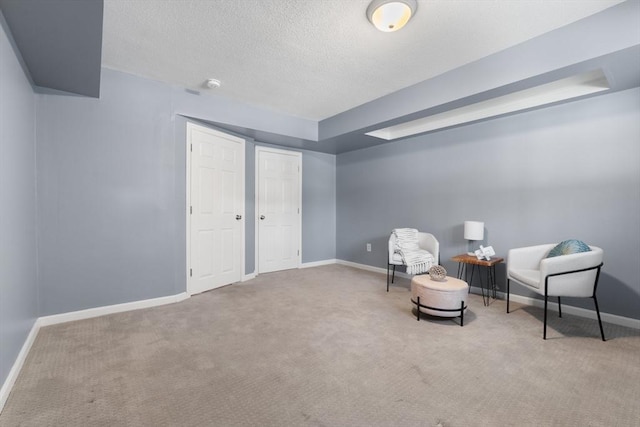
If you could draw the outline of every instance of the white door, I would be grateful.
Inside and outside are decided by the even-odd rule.
[[[244,140],[200,126],[187,123],[188,172],[188,239],[187,252],[188,283],[187,290],[191,295],[236,282],[241,281],[244,258]]]
[[[257,239],[258,273],[263,273],[294,268],[298,268],[300,264],[301,230],[301,153],[260,147],[256,147],[257,169],[257,200],[256,205],[257,229]]]

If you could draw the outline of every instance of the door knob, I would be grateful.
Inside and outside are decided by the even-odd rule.
[[[236,215],[236,220],[241,220],[242,218],[242,216],[240,215]]]
[[[263,216],[262,214],[260,217],[260,220],[264,220],[265,218],[264,214]]]

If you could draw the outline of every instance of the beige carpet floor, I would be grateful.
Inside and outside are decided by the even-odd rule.
[[[264,274],[252,280],[201,294],[179,303],[42,328],[0,417],[0,426],[501,426],[638,426],[640,422],[640,331],[604,323],[608,342],[601,342],[596,321],[568,315],[551,315],[547,341],[542,340],[541,309],[515,304],[513,313],[505,314],[505,302],[498,300],[484,308],[481,296],[471,295],[464,328],[459,326],[459,319],[440,319],[424,315],[419,323],[412,311],[408,280],[400,278],[387,294],[383,275],[336,265]]]

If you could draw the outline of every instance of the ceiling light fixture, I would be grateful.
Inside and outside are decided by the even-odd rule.
[[[370,22],[379,30],[385,32],[392,32],[403,28],[415,13],[417,9],[417,4],[416,0],[373,0],[367,9],[367,16]]]
[[[215,79],[207,79],[205,83],[207,88],[212,89],[218,88],[221,86],[221,82],[219,80]]]

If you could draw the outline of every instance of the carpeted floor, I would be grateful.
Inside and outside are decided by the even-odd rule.
[[[542,340],[541,309],[514,304],[514,312],[505,314],[505,301],[496,301],[484,308],[481,296],[471,295],[464,328],[456,320],[424,317],[417,323],[410,299],[408,280],[399,278],[389,293],[385,293],[385,276],[340,265],[329,266],[264,274],[252,280],[201,294],[179,303],[42,328],[0,417],[0,426],[497,426],[639,426],[640,414],[640,331],[604,324],[607,343],[600,340],[597,321],[566,315],[561,319],[551,314],[547,341]]]

